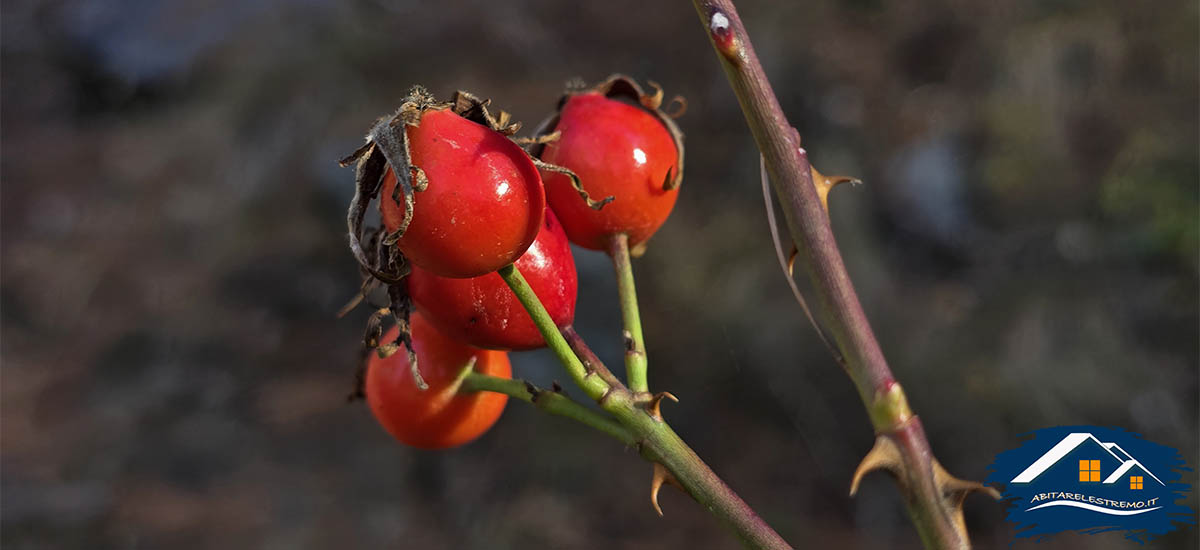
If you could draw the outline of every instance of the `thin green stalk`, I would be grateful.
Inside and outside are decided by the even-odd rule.
[[[498,273],[514,293],[527,311],[549,347],[555,354],[578,386],[591,398],[598,401],[610,390],[610,385],[593,372],[589,372],[571,349],[542,303],[517,268],[511,264],[500,269]]]
[[[527,402],[548,413],[569,418],[607,434],[628,446],[634,446],[634,438],[630,431],[614,420],[590,409],[558,392],[541,390],[524,380],[495,377],[472,371],[462,380],[461,392],[487,391],[505,394],[513,398]]]
[[[791,546],[776,532],[699,457],[666,422],[653,417],[630,401],[619,407],[606,407],[625,425],[641,438],[640,451],[648,460],[662,464],[689,495],[734,533],[746,548],[774,550],[792,550]]]
[[[649,392],[647,374],[647,360],[629,248],[627,235],[622,233],[610,237],[608,252],[612,260],[616,277],[620,305],[624,326],[625,364],[629,388],[636,393],[644,393]]]
[[[529,313],[542,335],[576,382],[632,435],[633,444],[646,459],[662,465],[687,493],[726,525],[750,549],[791,550],[790,546],[702,461],[657,413],[657,407],[635,398],[635,394],[614,378],[600,375],[609,371],[590,351],[575,332],[568,327],[562,330],[570,335],[575,346],[587,357],[590,368],[584,366],[517,269],[510,265],[498,271]]]
[[[608,383],[610,387],[617,388],[624,386],[599,359],[573,327],[569,325],[560,329],[560,333],[568,343],[571,349],[581,361],[587,371],[595,373]]]

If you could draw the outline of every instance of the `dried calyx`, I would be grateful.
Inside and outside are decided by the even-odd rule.
[[[412,270],[397,243],[412,221],[415,207],[415,194],[426,189],[429,183],[424,171],[412,163],[407,128],[419,126],[424,113],[434,110],[448,110],[510,138],[522,127],[506,111],[490,109],[490,101],[464,91],[456,91],[449,102],[439,102],[423,87],[415,85],[396,112],[378,119],[368,132],[365,144],[338,162],[342,166],[355,165],[355,193],[348,212],[349,245],[364,277],[359,293],[340,314],[345,314],[378,287],[387,287],[388,305],[375,307],[368,321],[364,342],[364,351],[374,350],[383,358],[404,347],[407,351],[412,372],[419,388],[426,387],[418,371],[416,354],[412,349],[409,322],[412,306],[403,280]],[[383,228],[367,228],[364,222],[368,210],[376,198],[393,201],[403,207],[404,215],[396,230],[390,232]],[[383,322],[390,318],[399,328],[399,334],[393,342],[382,342]],[[390,169],[398,180],[391,197],[379,197],[385,176]],[[362,394],[356,383],[354,397]]]
[[[683,134],[673,119],[683,115],[687,107],[687,101],[681,96],[677,95],[665,104],[669,111],[664,111],[664,93],[662,87],[653,81],[646,81],[654,89],[654,93],[647,93],[638,83],[628,76],[620,74],[614,74],[594,86],[589,87],[577,80],[567,83],[567,90],[558,102],[555,113],[542,122],[535,131],[535,137],[527,147],[534,159],[541,158],[545,144],[554,139],[545,139],[552,136],[559,122],[560,114],[569,99],[574,95],[589,93],[598,93],[610,99],[620,100],[644,109],[662,123],[671,135],[677,154],[675,169],[667,173],[663,183],[663,190],[677,189],[683,180],[684,152]],[[579,183],[577,178],[572,178],[576,188],[592,208],[598,209]],[[601,201],[600,206],[612,200],[612,196]]]

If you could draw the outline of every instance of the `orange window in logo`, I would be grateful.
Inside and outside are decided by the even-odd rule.
[[[1139,490],[1143,489],[1143,476],[1130,476],[1130,490]]]
[[[1101,482],[1100,471],[1100,460],[1079,460],[1079,482]]]

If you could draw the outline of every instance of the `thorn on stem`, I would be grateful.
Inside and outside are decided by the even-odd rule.
[[[856,495],[860,482],[865,475],[876,470],[890,471],[903,485],[904,481],[899,471],[902,466],[902,458],[896,443],[886,436],[878,435],[872,448],[859,464],[853,476],[849,494],[852,497]]]
[[[664,515],[658,501],[658,494],[661,488],[664,483],[668,484],[677,488],[683,490],[682,486],[671,472],[664,466],[657,462],[653,462],[653,474],[651,486],[651,503],[657,514],[661,517]]]
[[[669,392],[664,391],[656,394],[652,397],[645,407],[649,415],[659,422],[663,421],[660,408],[662,401],[666,398],[674,402],[679,402],[678,398]]]
[[[961,518],[962,503],[966,496],[974,492],[981,492],[997,500],[1001,499],[1002,495],[996,488],[984,485],[982,483],[960,479],[951,475],[942,467],[938,461],[933,460],[934,481],[942,492],[944,500],[957,511]]]
[[[812,180],[822,204],[827,213],[829,212],[828,203],[828,195],[831,190],[838,185],[844,183],[849,183],[856,185],[863,183],[859,179],[847,176],[826,176],[820,173],[815,167],[810,164],[810,169]]]

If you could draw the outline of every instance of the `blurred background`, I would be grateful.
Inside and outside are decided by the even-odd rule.
[[[651,466],[607,438],[513,402],[493,431],[463,449],[417,452],[391,441],[361,403],[347,404],[365,312],[333,317],[359,284],[343,231],[353,175],[335,161],[358,146],[373,119],[396,108],[410,85],[421,82],[443,98],[459,87],[488,97],[531,127],[552,109],[565,81],[624,72],[688,97],[686,178],[675,212],[636,265],[653,385],[681,397],[665,413],[685,440],[787,539],[805,548],[918,547],[894,483],[882,474],[869,476],[855,499],[846,496],[853,469],[872,444],[872,430],[850,382],[826,353],[794,304],[771,250],[759,187],[756,149],[690,2],[389,2],[365,0],[5,1],[0,8],[2,24],[2,414],[2,531],[5,548],[735,548],[735,541],[684,495],[664,491],[661,520],[646,499]],[[1020,434],[1055,424],[1121,426],[1178,449],[1194,468],[1198,463],[1198,276],[1200,272],[1198,31],[1196,2],[926,0],[742,1],[738,5],[785,110],[823,173],[858,176],[867,183],[830,195],[835,232],[873,326],[943,465],[962,478],[983,479],[994,454],[1017,445]],[[577,326],[608,363],[621,364],[615,284],[605,256],[577,250],[581,289]],[[1001,504],[973,495],[965,515],[979,548],[1006,548],[1012,538]],[[514,355],[516,373],[544,385],[567,378],[547,353]],[[1127,548],[1131,542],[1111,535],[1061,535],[1037,548]],[[1196,528],[1163,537],[1145,548],[1196,548]]]

